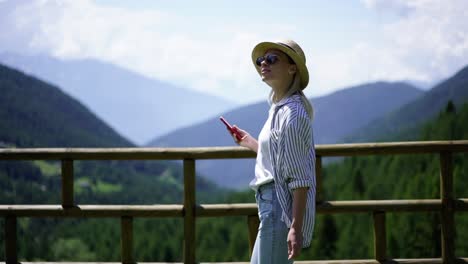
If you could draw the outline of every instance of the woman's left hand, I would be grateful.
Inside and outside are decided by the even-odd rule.
[[[288,249],[288,259],[292,259],[299,256],[302,246],[302,231],[298,231],[294,228],[292,226],[289,230],[289,231],[287,239]]]

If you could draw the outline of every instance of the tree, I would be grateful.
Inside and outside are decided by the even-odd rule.
[[[318,254],[320,258],[326,259],[330,259],[334,258],[336,249],[336,245],[335,244],[338,238],[335,221],[332,217],[333,216],[326,214],[323,219],[323,227],[320,231],[318,237],[318,241],[320,241],[320,245]]]
[[[58,240],[54,243],[52,247],[53,255],[54,259],[58,261],[71,261],[69,260],[78,261],[90,261],[95,260],[96,256],[89,249],[80,239],[75,238],[71,238],[67,239],[63,238]]]

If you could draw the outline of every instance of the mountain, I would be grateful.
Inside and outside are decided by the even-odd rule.
[[[54,86],[16,70],[0,64],[0,143],[0,147],[101,147],[136,147],[132,143],[121,136],[97,117],[78,101]],[[182,194],[182,169],[176,163],[164,161],[77,161],[75,171],[76,186],[88,186],[98,192],[86,195],[81,199],[97,201],[108,201],[108,197],[116,192],[124,194],[115,198],[114,203],[128,203],[152,200],[144,197],[146,195],[155,199],[179,201]],[[9,162],[0,162],[0,174],[18,171],[26,171],[17,180],[24,180],[24,177],[49,182],[51,188],[59,188],[55,182],[57,178],[48,176],[51,170],[54,175],[60,172],[60,164],[54,161],[46,162],[39,161],[31,162],[19,162],[17,166]],[[197,177],[197,186],[200,190],[217,192],[218,188],[203,178]],[[108,193],[99,193],[99,187],[115,190]],[[9,175],[10,183],[15,184],[15,176]],[[7,195],[11,186],[6,189],[2,188],[3,195]],[[0,203],[5,202],[0,195]],[[37,189],[37,194],[43,191]],[[25,186],[18,185],[20,189]],[[12,193],[18,192],[13,189]]]
[[[440,199],[440,156],[436,154],[382,155],[347,157],[340,161],[326,166],[322,172],[324,196],[324,200],[351,200]],[[441,258],[441,220],[439,212],[385,213],[386,223],[387,254],[393,258]],[[320,252],[309,256],[322,259],[367,258],[372,258],[373,243],[363,243],[358,247],[348,247],[354,242],[356,237],[370,232],[369,226],[372,225],[372,218],[364,214],[346,214],[342,215],[322,215],[317,217],[317,228],[314,237],[316,241],[311,251],[316,250]],[[441,111],[431,118],[421,123],[414,140],[421,141],[446,140],[468,140],[468,102],[454,106],[451,101],[447,101]],[[468,190],[465,185],[468,180],[468,152],[453,154],[451,164],[453,175],[453,193],[456,198],[468,197]],[[456,256],[468,256],[468,214],[457,211],[456,219],[456,233],[454,237],[456,248]],[[395,137],[394,141],[404,141],[404,138]]]
[[[395,135],[404,133],[418,127],[422,123],[436,116],[446,105],[448,101],[452,101],[457,107],[468,100],[468,65],[459,71],[453,76],[443,81],[428,91],[422,96],[389,113],[384,116],[369,123],[348,136],[347,142],[373,141],[380,140],[385,141],[391,139]],[[405,138],[411,140],[415,138],[415,134],[407,134]]]
[[[97,117],[88,109],[75,99],[71,98],[58,88],[6,66],[0,65],[0,118],[0,142],[4,145],[10,145],[18,147],[127,147],[134,146],[131,142],[121,136]]]
[[[25,56],[3,52],[0,56],[0,62],[18,69],[58,86],[84,104],[118,132],[133,142],[140,145],[145,143],[156,136],[163,135],[177,128],[185,127],[209,118],[219,113],[234,107],[234,103],[221,98],[185,89],[154,79],[149,78],[111,64],[91,59],[81,60],[61,60],[42,55],[32,56]]]
[[[413,86],[403,82],[377,82],[375,83],[365,84],[344,89],[338,91],[329,95],[317,98],[312,100],[315,110],[316,144],[331,144],[343,142],[343,138],[359,128],[365,125],[370,121],[380,117],[384,114],[396,109],[409,102],[421,96],[424,92]]]
[[[13,69],[0,64],[0,147],[134,147],[134,145],[116,132],[92,113],[89,109],[57,87]],[[173,162],[163,161],[84,161],[76,160],[74,164],[74,196],[76,204],[131,204],[145,205],[183,203],[183,171],[180,166]],[[50,260],[61,261],[65,260],[102,261],[114,262],[120,260],[120,251],[113,246],[119,243],[120,218],[108,219],[78,218],[70,219],[32,218],[19,221],[18,255],[21,261],[32,260],[41,261]],[[18,161],[0,160],[0,204],[61,204],[61,161],[38,160],[30,161]],[[182,254],[183,220],[174,218],[162,219],[143,218],[135,220],[134,231],[136,235],[134,241],[136,247],[146,249],[135,252],[135,259],[160,262],[180,262]],[[213,246],[208,242],[224,238],[222,245],[225,250],[232,242],[238,248],[244,248],[244,256],[248,255],[248,244],[238,238],[243,237],[247,238],[247,230],[244,225],[238,225],[232,238],[221,231],[210,237],[209,241],[200,241],[206,256],[211,256]],[[196,185],[197,195],[197,203],[212,203],[217,199],[223,199],[232,192],[220,188],[212,183],[197,175]],[[214,226],[209,222],[197,219],[197,229],[212,230]],[[5,240],[0,238],[0,256],[5,256]],[[0,221],[0,229],[4,229],[4,221]],[[232,258],[239,256],[231,252]],[[227,223],[237,221],[229,219]]]
[[[385,82],[377,82],[347,88],[333,93],[329,95],[311,99],[315,111],[314,126],[315,144],[337,143],[354,130],[380,116],[399,107],[423,94],[421,90],[402,82],[389,83]],[[218,118],[214,118],[190,127],[174,131],[169,134],[150,142],[148,146],[169,147],[216,146],[234,145],[234,142]],[[254,159],[234,160],[201,161],[197,163],[197,171],[210,179],[223,186],[239,188],[245,188],[253,175]],[[222,114],[230,123],[235,124],[248,131],[252,136],[257,137],[267,117],[269,107],[266,101],[243,107]]]

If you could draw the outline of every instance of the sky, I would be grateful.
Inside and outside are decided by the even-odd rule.
[[[262,83],[250,59],[252,48],[259,42],[292,39],[301,45],[306,55],[311,81],[305,92],[310,97],[322,96],[347,87],[380,80],[391,81],[410,80],[424,87],[428,87],[452,75],[468,64],[468,0],[346,0],[262,1],[241,0],[233,1],[209,0],[186,1],[174,0],[120,0],[65,0],[61,1],[31,0],[0,0],[0,52],[12,52],[29,55],[44,54],[65,60],[90,58],[109,62],[146,76],[187,88],[222,97],[240,104],[248,104],[266,99],[270,88]]]

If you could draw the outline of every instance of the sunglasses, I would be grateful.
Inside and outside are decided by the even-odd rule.
[[[267,54],[269,55],[258,57],[256,60],[256,64],[257,66],[261,66],[262,62],[266,61],[265,62],[269,65],[272,65],[276,63],[279,59],[279,56],[274,54]]]

